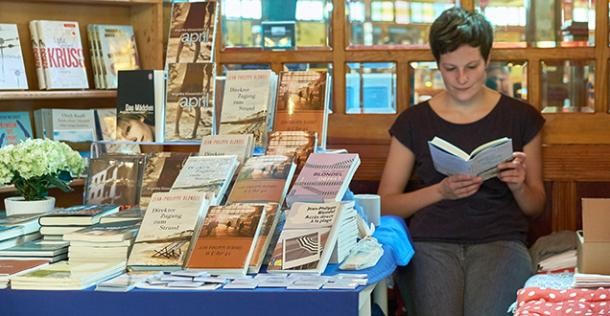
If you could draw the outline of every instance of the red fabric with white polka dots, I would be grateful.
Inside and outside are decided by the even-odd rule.
[[[519,316],[524,315],[532,315],[539,316],[549,315],[553,316],[564,315],[581,315],[585,316],[602,315],[610,315],[610,289],[598,288],[600,289],[573,289],[563,290],[547,289],[534,287],[522,288],[517,292],[518,296],[517,301],[517,308],[515,315]]]

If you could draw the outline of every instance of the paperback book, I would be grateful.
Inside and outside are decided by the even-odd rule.
[[[261,221],[265,215],[263,205],[257,205],[234,204],[235,205],[217,206],[211,207],[206,216],[185,266],[188,269],[199,269],[214,273],[233,273],[246,274],[261,228]]]
[[[140,64],[134,30],[131,25],[91,24],[87,27],[92,29],[99,41],[99,65],[101,80],[105,89],[117,89],[118,71],[129,70],[136,70],[140,69]]]
[[[45,225],[49,226],[53,225],[64,226],[68,226],[89,225],[98,223],[101,217],[115,213],[119,211],[119,205],[113,204],[90,204],[86,205],[78,205],[65,208],[57,208],[50,212],[40,217],[39,220],[40,225]]]
[[[155,152],[150,155],[145,164],[143,175],[139,204],[140,208],[146,208],[153,193],[158,192],[169,192],[173,184],[184,165],[191,154],[187,152]]]
[[[133,207],[137,205],[139,201],[139,189],[141,185],[141,181],[142,167],[144,159],[142,155],[107,155],[97,158],[93,158],[89,160],[88,174],[85,185],[85,204],[116,204],[120,205],[122,209]]]
[[[184,265],[193,235],[200,221],[207,214],[208,203],[199,192],[182,191],[154,193],[144,217],[128,260],[128,266],[134,270],[178,270]]]
[[[29,112],[0,112],[0,148],[10,144],[16,144],[28,138],[32,138],[33,136],[32,126]]]
[[[442,174],[448,175],[463,174],[482,177],[485,180],[496,176],[498,172],[497,165],[503,162],[510,161],[513,157],[513,151],[512,140],[506,137],[497,139],[486,143],[479,146],[469,153],[467,153],[442,138],[434,137],[428,144],[435,169]]]
[[[254,149],[253,134],[234,134],[230,135],[211,135],[203,137],[201,143],[199,150],[199,155],[202,156],[236,155],[237,155],[240,167],[241,165],[242,167],[246,160],[251,157]]]
[[[170,17],[170,27],[168,39],[167,58],[167,63],[207,63],[213,61],[214,45],[217,22],[217,2],[213,0],[206,1],[173,2]]]
[[[0,24],[0,90],[27,90],[28,86],[20,40],[17,25],[15,24]]]

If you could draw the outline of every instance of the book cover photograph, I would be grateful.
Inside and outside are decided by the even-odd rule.
[[[185,163],[191,154],[187,152],[156,152],[149,155],[144,168],[139,203],[140,207],[146,208],[153,193],[158,192],[169,192],[173,184]]]
[[[97,24],[92,26],[97,30],[99,41],[99,47],[101,59],[101,66],[105,68],[102,72],[104,76],[105,89],[112,89],[117,88],[118,74],[118,70],[136,70],[140,69],[140,64],[134,30],[131,25],[119,25]]]
[[[291,270],[316,272],[321,273],[325,268],[332,252],[337,238],[337,224],[340,218],[341,206],[340,202],[330,202],[328,203],[295,203],[286,213],[286,221],[274,250],[268,266],[268,271]]]
[[[180,190],[194,190],[200,192],[206,192],[206,196],[210,197],[212,205],[220,204],[238,165],[237,157],[234,154],[229,156],[195,156],[189,157],[180,171],[171,187],[171,191]]]
[[[332,153],[311,153],[286,198],[289,207],[293,202],[318,202],[341,201],[347,189],[356,170],[360,164],[359,154],[349,153],[336,154]]]
[[[23,57],[22,49],[16,24],[0,24],[0,90],[24,90],[28,89],[28,86]]]
[[[236,205],[217,206],[211,207],[206,216],[185,267],[192,269],[203,269],[211,271],[218,270],[232,271],[246,273],[260,229],[260,223],[264,215],[264,207],[259,205],[234,204]]]
[[[317,133],[312,131],[275,131],[270,133],[267,148],[265,154],[268,155],[281,155],[292,156],[297,166],[296,170],[296,174],[299,173],[311,153],[315,152],[317,144]]]
[[[184,264],[194,231],[207,211],[208,203],[199,193],[188,191],[177,191],[175,192],[160,192],[153,194],[147,210],[145,214],[128,260],[128,265],[137,268],[147,269],[170,268],[179,268]]]
[[[174,63],[168,65],[167,104],[165,118],[165,140],[169,141],[190,140],[197,140],[207,135],[211,135],[214,128],[214,81],[215,65],[212,63],[194,63],[180,64]]]
[[[240,170],[226,203],[247,202],[274,202],[282,205],[288,187],[291,181],[295,169],[295,165],[291,157],[280,155],[274,156],[259,156],[248,159],[245,164]]]
[[[159,70],[132,70],[128,71],[120,71],[118,75],[117,108],[117,123],[116,134],[117,140],[143,142],[163,141],[162,137],[163,97],[164,87],[163,72]]]
[[[512,139],[504,137],[488,142],[477,147],[469,154],[447,141],[439,137],[434,137],[428,144],[435,169],[439,172],[446,175],[465,174],[479,176],[486,180],[496,176],[498,173],[497,164],[513,159],[513,152]]]
[[[239,165],[242,166],[247,159],[251,157],[254,149],[254,142],[252,134],[233,134],[229,135],[213,135],[205,136],[202,138],[199,150],[199,156],[237,155],[239,161]]]
[[[262,205],[264,209],[264,215],[261,224],[261,230],[257,239],[248,269],[248,273],[258,273],[263,263],[264,258],[271,243],[271,240],[276,230],[277,225],[279,221],[281,211],[278,207],[278,203],[265,203],[259,205]]]
[[[209,1],[181,2],[173,2],[170,19],[170,31],[168,40],[167,57],[167,63],[207,63],[212,61],[214,49],[214,45],[217,14],[217,2],[213,0]]]
[[[89,160],[88,175],[85,190],[85,203],[90,204],[116,204],[120,205],[122,209],[132,207],[138,205],[140,181],[142,169],[142,156],[128,155],[123,156],[115,155],[108,155],[98,158],[93,158]]]
[[[262,147],[266,144],[268,127],[268,117],[272,106],[273,88],[276,81],[274,72],[268,70],[240,70],[227,72],[224,89],[225,89],[221,113],[220,124],[218,131],[219,134],[253,134],[256,145]]]
[[[0,148],[10,144],[16,144],[28,138],[33,138],[33,133],[30,116],[29,112],[0,112]]]
[[[46,87],[48,89],[85,89],[89,88],[79,27],[79,23],[75,21],[52,21],[38,20],[35,22],[37,29],[37,34],[39,41],[38,47],[40,52]]]
[[[273,130],[278,131],[312,131],[317,133],[317,141],[320,146],[325,147],[326,130],[327,126],[328,106],[327,86],[328,76],[326,71],[283,71],[280,75],[275,117],[275,121],[273,126]]]

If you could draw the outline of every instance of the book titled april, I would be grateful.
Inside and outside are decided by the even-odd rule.
[[[498,172],[497,165],[501,163],[512,159],[513,153],[512,139],[505,137],[493,140],[483,144],[474,149],[471,153],[467,153],[458,147],[439,137],[434,137],[428,144],[435,169],[442,174],[449,175],[463,174],[470,175],[479,176],[486,180],[496,176]]]

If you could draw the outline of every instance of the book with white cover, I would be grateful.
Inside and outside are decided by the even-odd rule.
[[[46,89],[45,77],[44,76],[44,71],[41,52],[40,49],[40,41],[38,35],[37,28],[37,24],[35,20],[28,23],[31,39],[33,52],[35,64],[37,78],[38,84],[38,88],[41,90]]]
[[[0,90],[26,90],[28,87],[22,51],[17,26],[16,24],[0,24]]]
[[[228,71],[226,75],[223,100],[218,134],[242,134],[253,133],[256,146],[265,147],[267,140],[267,134],[270,129],[268,120],[272,112],[273,106],[272,102],[275,95],[275,86],[277,82],[277,75],[270,70],[241,70],[237,71]]]
[[[39,40],[39,47],[45,78],[46,89],[85,89],[89,88],[83,53],[79,27],[79,23],[75,21],[57,21],[37,20],[35,23],[37,27],[37,33]]]
[[[245,160],[251,157],[254,149],[253,134],[232,134],[230,135],[209,135],[202,138],[201,144],[199,150],[199,155],[202,156],[236,155],[237,155],[240,167],[244,164]]]
[[[339,231],[340,218],[343,206],[340,202],[316,203],[305,203],[295,202],[286,213],[286,221],[276,245],[267,269],[268,272],[305,272],[321,274],[325,270],[335,246]]]
[[[503,162],[511,160],[513,156],[513,152],[512,139],[505,137],[496,139],[481,145],[476,148],[471,152],[467,153],[449,142],[439,137],[435,137],[428,142],[429,148],[435,168],[440,173],[447,175],[463,174],[482,177],[485,180],[496,176],[498,172],[497,165]]]
[[[153,193],[128,260],[129,269],[142,270],[175,270],[181,268],[186,258],[193,234],[200,221],[204,217],[208,207],[208,201],[204,199],[201,193],[189,190],[179,190],[181,191]]]
[[[61,261],[28,273],[14,277],[11,281],[12,289],[63,290],[78,290],[86,288],[106,279],[110,278],[123,272],[125,267],[125,262],[101,263],[70,263],[67,261]]]
[[[7,257],[13,256],[18,257],[50,257],[65,253],[68,251],[69,242],[63,241],[54,241],[34,240],[29,242],[9,248],[0,251],[0,256]]]
[[[134,238],[139,228],[140,223],[139,219],[134,221],[103,223],[105,224],[98,223],[71,233],[68,233],[63,236],[63,239],[70,242],[75,241],[106,242],[118,242]]]
[[[44,137],[59,141],[76,142],[74,143],[85,142],[92,142],[96,140],[96,127],[94,110],[90,109],[70,109],[44,108],[35,111],[36,137],[40,139]]]
[[[193,156],[189,157],[176,178],[171,188],[171,191],[186,190],[195,190],[201,192],[207,192],[209,196],[215,197],[210,202],[211,206],[220,204],[232,179],[238,164],[237,156],[232,155],[226,156]]]

